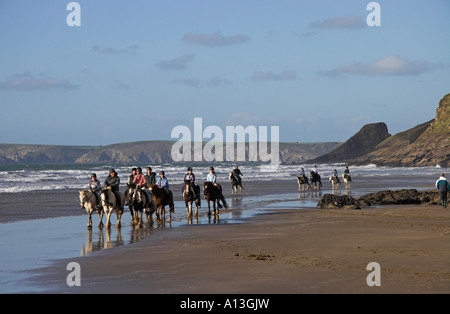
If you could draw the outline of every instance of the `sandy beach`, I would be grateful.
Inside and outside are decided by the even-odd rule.
[[[57,260],[49,266],[33,271],[27,280],[30,285],[38,285],[41,293],[138,293],[163,294],[242,294],[389,293],[450,293],[450,252],[449,248],[450,226],[450,209],[438,206],[414,205],[368,208],[359,210],[302,208],[299,202],[305,198],[315,202],[321,196],[314,193],[279,194],[279,199],[272,197],[264,198],[271,189],[267,183],[252,183],[242,198],[253,199],[247,209],[259,207],[257,214],[247,218],[241,218],[237,224],[230,220],[225,223],[182,224],[176,227],[150,227],[151,235],[131,244],[119,246],[112,249],[95,251],[85,256]],[[69,287],[65,281],[69,273],[66,269],[68,262],[78,262],[81,268],[81,286]],[[365,268],[372,262],[380,264],[381,286],[368,286],[366,279],[372,271]],[[371,190],[380,190],[377,185],[367,181],[356,194]],[[286,183],[279,186],[280,191],[286,191],[288,185],[295,190],[296,185]],[[246,204],[239,204],[240,211],[245,211]],[[224,210],[221,217],[231,215]],[[186,209],[178,208],[178,213]]]

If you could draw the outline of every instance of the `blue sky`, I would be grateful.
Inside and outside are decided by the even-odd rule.
[[[434,118],[439,100],[450,91],[450,18],[450,0],[415,1],[377,1],[381,9],[381,26],[369,27],[366,22],[368,1],[308,1],[228,0],[150,1],[80,0],[81,27],[69,27],[66,22],[68,1],[56,0],[37,1],[1,0],[0,9],[0,143],[83,145],[97,145],[146,140],[171,140],[171,130],[178,125],[185,125],[192,129],[195,116],[203,119],[203,126],[216,125],[224,129],[228,125],[280,126],[280,142],[299,142],[345,141],[367,123],[385,122],[392,135]]]

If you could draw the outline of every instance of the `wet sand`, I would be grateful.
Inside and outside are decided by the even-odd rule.
[[[178,226],[174,228],[155,228],[151,236],[131,244],[94,252],[89,255],[56,261],[49,266],[36,270],[28,280],[30,285],[38,285],[43,293],[140,293],[163,294],[271,294],[322,293],[450,293],[450,208],[444,209],[439,206],[426,206],[422,205],[367,208],[360,210],[328,210],[308,208],[301,208],[302,200],[316,201],[320,195],[304,193],[282,194],[297,188],[296,184],[280,182],[278,197],[264,197],[274,190],[266,183],[250,183],[242,198],[253,200],[236,206],[242,212],[248,209],[261,209],[256,216],[240,219],[243,223],[209,223]],[[68,272],[65,268],[69,262],[79,262],[81,269],[81,287],[70,287],[65,283]],[[381,286],[368,287],[366,279],[372,270],[365,269],[370,262],[377,262],[381,268]],[[352,195],[362,194],[383,189],[374,182],[367,182],[352,190]]]

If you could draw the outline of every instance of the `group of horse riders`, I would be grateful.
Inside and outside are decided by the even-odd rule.
[[[321,179],[320,174],[319,176],[317,165],[314,165],[312,171],[311,170],[311,175],[318,180],[320,188],[322,186]],[[347,165],[344,171],[344,177],[348,179],[349,180],[351,180],[350,171]],[[307,179],[304,168],[301,168],[300,173],[300,177],[304,178],[305,181],[307,181]],[[337,180],[337,182],[339,182],[339,178],[338,173],[336,169],[335,168],[332,177],[336,178]]]
[[[152,171],[152,167],[147,167],[147,175],[142,175],[142,168],[138,167],[136,168],[132,168],[132,172],[128,179],[127,184],[128,187],[135,185],[141,185],[148,193],[147,187],[154,184],[165,190],[169,190],[169,182],[165,175],[165,171],[160,171],[159,177],[156,177],[156,173]],[[104,182],[105,188],[110,187],[112,192],[114,193],[119,191],[120,179],[117,173],[114,169],[110,169],[107,177]],[[184,176],[184,181],[190,181],[190,188],[195,198],[199,197],[200,191],[200,187],[195,184],[195,177],[191,167],[187,168],[188,173]],[[99,204],[99,195],[102,190],[101,184],[95,173],[91,173],[91,180],[89,183],[89,190],[95,195],[96,199]],[[206,182],[212,182],[218,189],[221,196],[222,194],[222,189],[221,185],[217,183],[217,178],[213,167],[210,167],[209,172],[206,178]],[[236,166],[232,173],[240,184],[242,174],[238,166]]]

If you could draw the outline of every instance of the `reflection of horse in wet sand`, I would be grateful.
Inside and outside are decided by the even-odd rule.
[[[115,211],[117,216],[117,227],[121,227],[121,217],[123,213],[124,209],[125,198],[124,193],[118,191],[114,193],[109,186],[108,188],[103,189],[101,193],[101,198],[103,209],[107,219],[106,224],[106,228],[110,228],[111,223],[110,222],[110,218],[113,211]]]
[[[350,189],[351,187],[351,182],[352,180],[350,175],[345,173],[342,174],[342,178],[344,182],[344,184],[346,189]]]
[[[210,203],[211,201],[213,204],[213,214],[218,216],[219,212],[219,210],[222,206],[220,203],[221,200],[223,202],[223,207],[224,207],[227,208],[228,206],[226,202],[224,197],[217,186],[214,185],[214,183],[205,181],[204,184],[204,194],[206,199],[208,203],[208,216],[211,216]],[[217,210],[216,207],[216,201],[217,203]]]
[[[92,213],[96,210],[99,215],[99,227],[103,226],[102,220],[103,216],[103,212],[99,206],[98,208],[99,202],[99,200],[97,195],[93,192],[89,190],[81,190],[83,191],[79,191],[79,195],[81,208],[85,208],[86,211],[89,217],[87,226],[88,228],[92,228]]]
[[[183,198],[185,202],[188,218],[192,217],[193,212],[192,211],[192,206],[195,201],[196,208],[195,212],[195,216],[198,216],[198,210],[201,206],[201,201],[199,191],[197,191],[196,196],[194,199],[194,194],[191,189],[191,183],[188,179],[184,181],[185,184],[183,190]],[[193,189],[196,189],[198,187],[192,186]]]
[[[155,204],[151,193],[149,190],[143,189],[140,185],[134,186],[134,185],[129,187],[128,200],[128,205],[131,206],[130,212],[132,212],[132,225],[137,225],[139,228],[142,224],[142,218],[144,211],[145,213],[148,226],[153,223],[152,215],[156,210]]]
[[[153,198],[156,209],[155,218],[158,223],[165,222],[165,206],[169,206],[169,223],[171,220],[171,213],[174,212],[174,204],[172,191],[162,188],[155,184],[151,184],[153,185],[149,185],[149,189],[153,192]]]
[[[242,185],[242,181],[240,177],[237,178],[233,171],[229,171],[229,178],[232,188],[232,194],[237,194],[238,188],[239,186],[240,190],[240,194],[242,194],[242,190],[244,189]]]
[[[332,189],[337,189],[340,185],[340,181],[338,177],[334,175],[329,177],[329,182],[333,183],[332,184]]]
[[[318,188],[320,190],[322,185],[321,180],[321,176],[313,171],[310,172],[310,176],[311,186],[314,188],[312,189],[316,189]],[[317,184],[317,183],[319,183],[318,187]]]
[[[311,190],[312,188],[307,177],[303,175],[299,175],[301,176],[297,176],[297,179],[299,187],[299,192],[302,191],[302,186],[305,191],[306,189]]]

